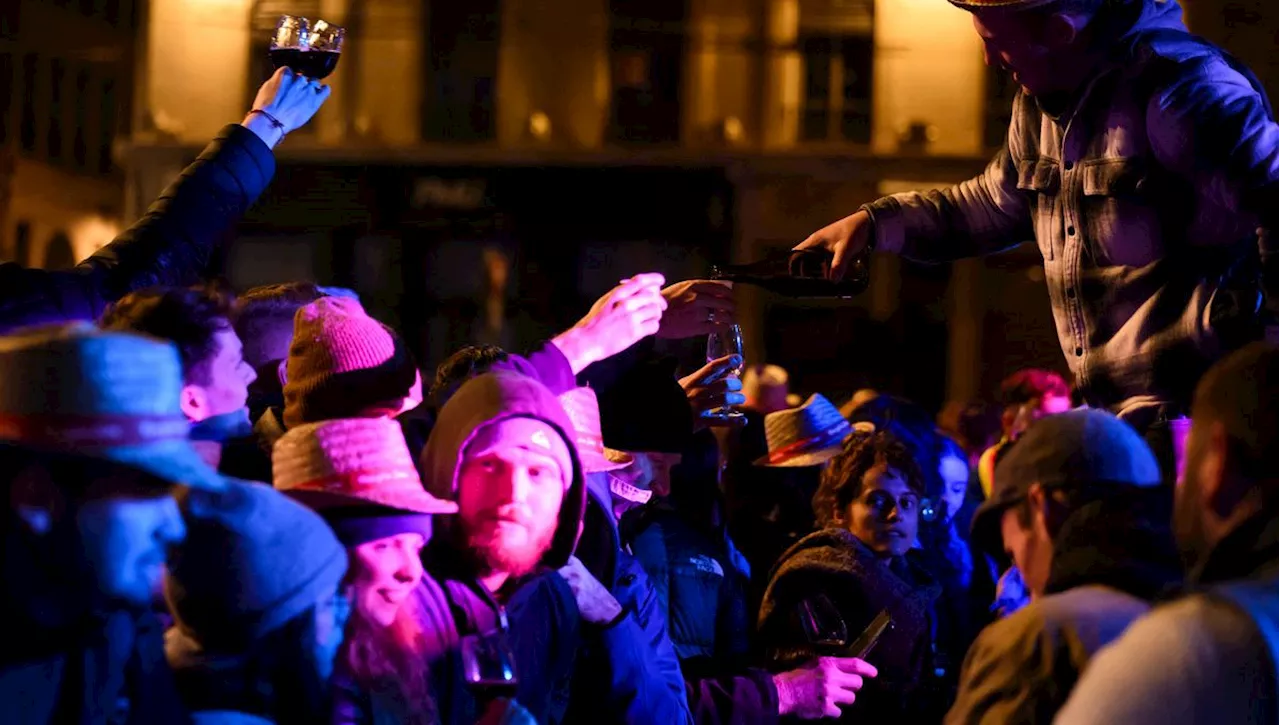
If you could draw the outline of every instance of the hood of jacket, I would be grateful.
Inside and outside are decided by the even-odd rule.
[[[573,428],[558,400],[548,389],[536,380],[510,372],[491,372],[467,381],[442,408],[422,454],[421,467],[426,489],[435,496],[444,500],[456,501],[463,452],[482,429],[509,419],[530,418],[548,424],[565,440],[573,465],[572,478],[561,505],[558,525],[551,546],[542,561],[550,568],[562,567],[575,551],[586,508],[586,483],[572,435],[568,434]]]

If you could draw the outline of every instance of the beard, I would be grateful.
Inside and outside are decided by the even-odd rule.
[[[534,571],[552,544],[558,521],[547,522],[535,521],[519,516],[508,518],[500,514],[487,514],[477,522],[461,521],[464,542],[483,573],[505,573],[513,577],[521,577]],[[525,536],[520,536],[502,526],[499,522],[513,520],[525,529]]]

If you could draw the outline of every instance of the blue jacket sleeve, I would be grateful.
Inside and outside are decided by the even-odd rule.
[[[70,270],[27,269],[17,264],[0,264],[0,287],[7,291],[0,301],[0,332],[27,325],[98,318],[106,305],[135,290],[153,286],[186,286],[203,279],[217,244],[261,194],[275,172],[274,154],[254,133],[239,125],[227,126],[173,184],[166,189],[137,222],[102,249]]]
[[[615,588],[619,603],[627,612],[617,623],[602,630],[602,651],[607,662],[611,702],[620,722],[630,725],[671,725],[691,722],[684,680],[677,657],[666,630],[666,617],[644,572],[634,558],[624,553],[619,561],[619,587]]]

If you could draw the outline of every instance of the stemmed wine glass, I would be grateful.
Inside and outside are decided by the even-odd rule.
[[[730,375],[740,377],[745,369],[741,328],[736,324],[731,324],[720,328],[708,336],[706,354],[706,362],[712,362],[730,355],[738,356],[739,363],[729,371]],[[745,418],[744,414],[734,409],[730,406],[724,406],[711,414],[725,421]]]
[[[318,19],[313,27],[307,18],[285,15],[279,18],[268,52],[269,58],[275,68],[286,67],[309,78],[320,80],[329,76],[337,66],[345,36],[345,29]]]

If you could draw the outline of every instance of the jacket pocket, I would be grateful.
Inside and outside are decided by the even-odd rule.
[[[1034,231],[1037,242],[1045,261],[1051,261],[1055,258],[1053,238],[1054,231],[1051,227],[1051,220],[1055,218],[1054,210],[1056,198],[1060,188],[1060,170],[1057,161],[1038,156],[1024,159],[1018,162],[1017,188],[1031,196]]]
[[[1083,199],[1079,219],[1087,235],[1085,242],[1098,265],[1138,267],[1152,263],[1163,255],[1160,219],[1148,197],[1150,177],[1145,161],[1140,158],[1110,158],[1086,162],[1081,166]]]

